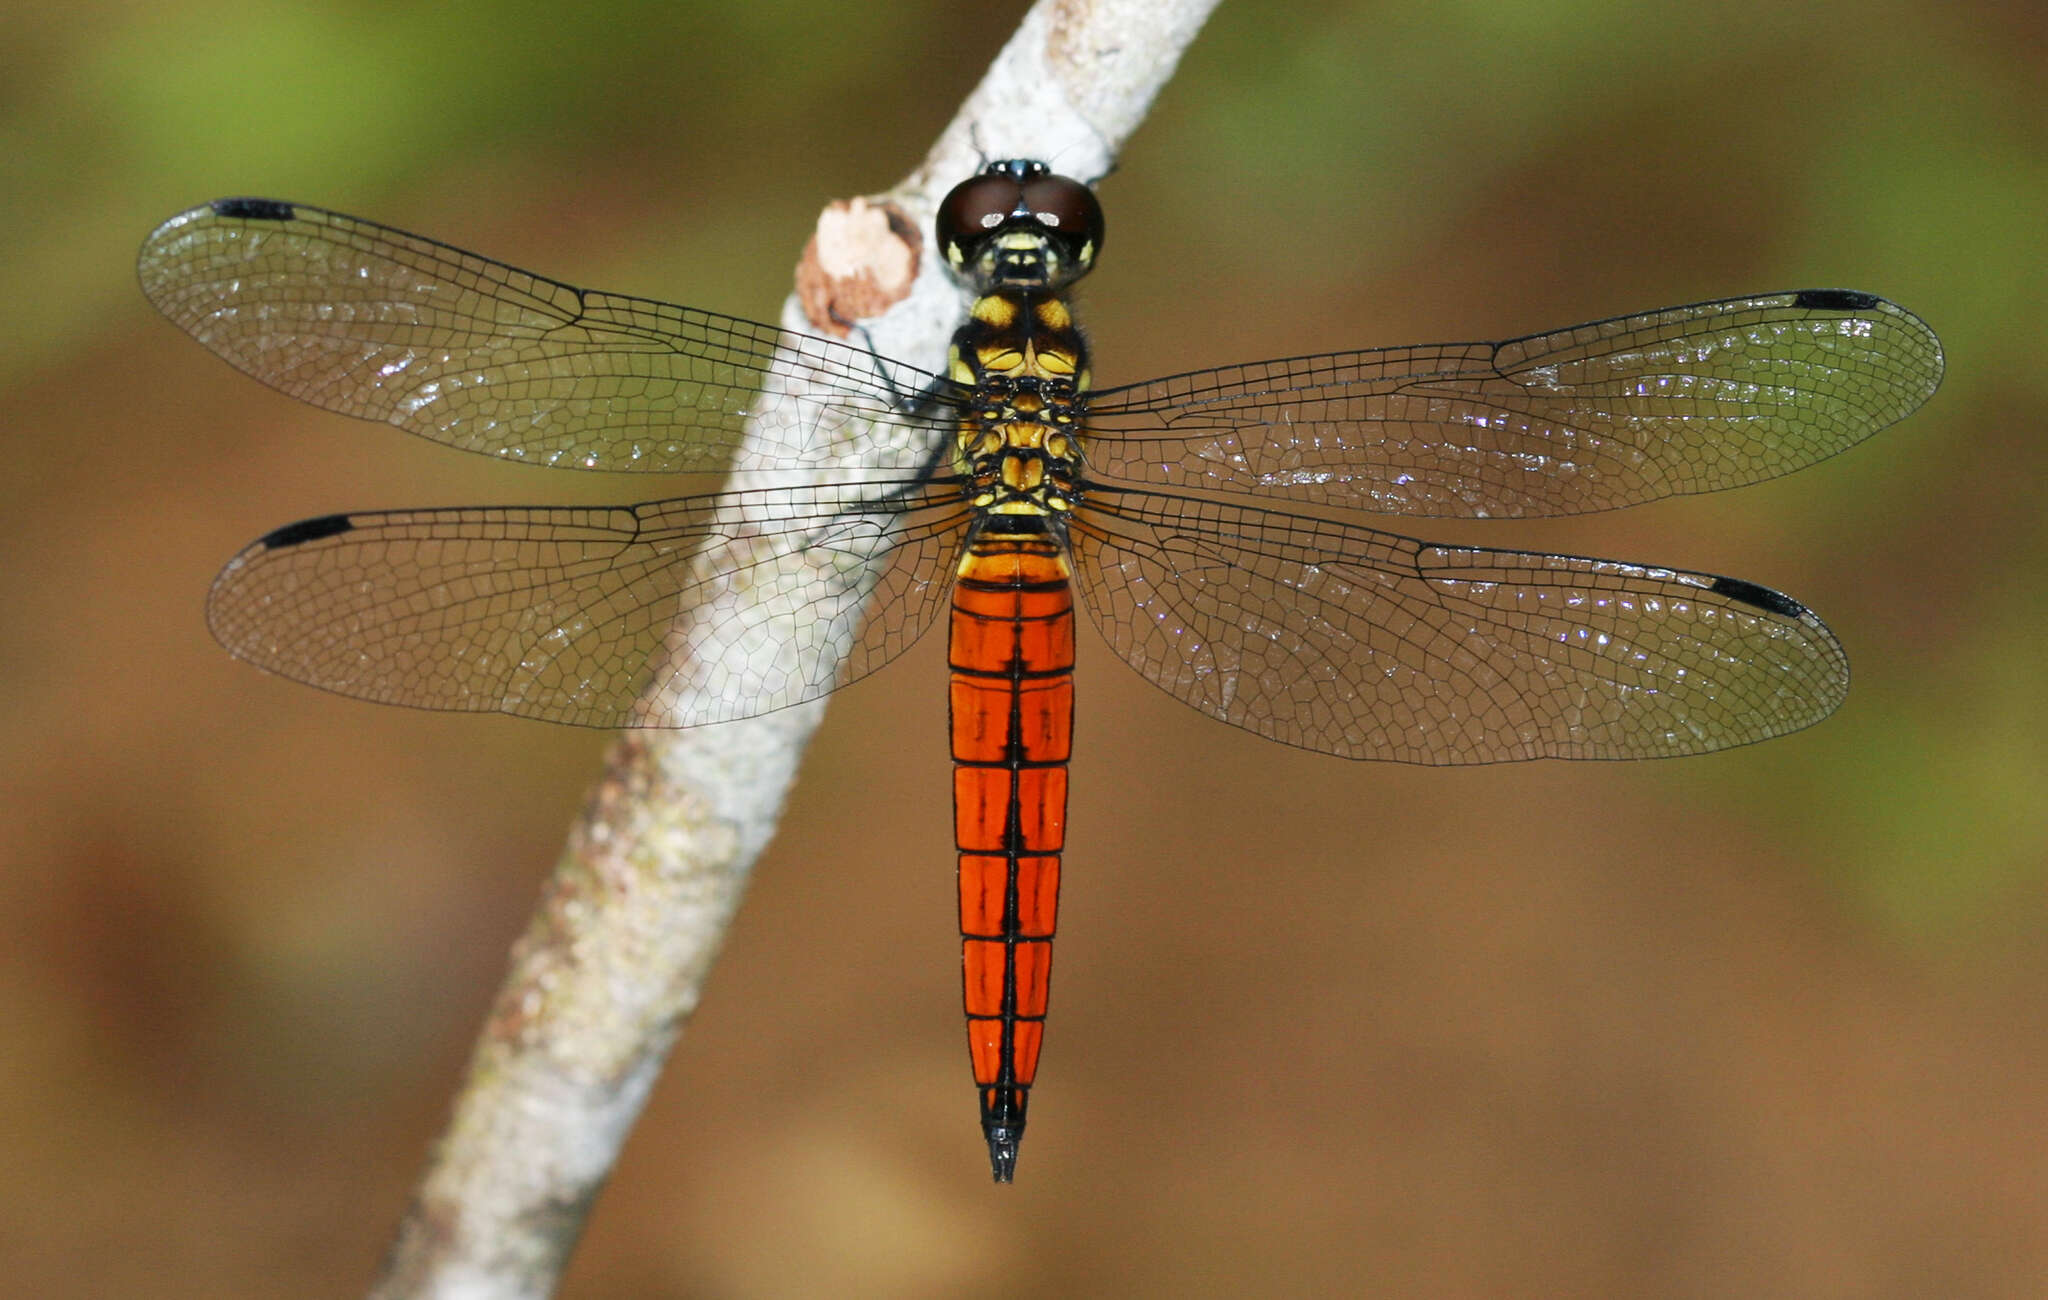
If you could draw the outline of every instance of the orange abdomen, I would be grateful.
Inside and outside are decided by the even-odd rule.
[[[973,1068],[981,1099],[982,1121],[998,1180],[1008,1181],[1038,1059],[1046,1010],[1066,804],[1067,765],[1071,747],[1074,619],[1067,561],[1057,541],[1039,533],[982,534],[969,543],[955,587],[950,639],[951,723],[966,1017]]]

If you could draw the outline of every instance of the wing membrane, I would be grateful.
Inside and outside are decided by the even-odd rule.
[[[1819,619],[1786,596],[1735,579],[1603,560],[1428,543],[1364,527],[1132,490],[1099,494],[1071,523],[1076,572],[1089,612],[1115,651],[1155,685],[1211,716],[1281,742],[1345,757],[1436,764],[1486,763],[1546,757],[1606,759],[1676,756],[1744,744],[1807,727],[1833,710],[1847,694],[1848,665],[1840,645]]]
[[[650,300],[578,289],[405,232],[308,206],[265,200],[222,200],[172,217],[146,239],[137,266],[143,290],[165,315],[231,364],[271,386],[327,410],[384,422],[451,446],[515,461],[574,468],[680,473],[817,468],[855,456],[874,468],[915,470],[929,458],[930,427],[904,404],[936,383],[930,374],[859,349],[762,324]],[[744,458],[735,460],[749,419],[757,432]]]
[[[1098,394],[1089,406],[1091,477],[1410,515],[1488,517],[1566,515],[1731,487],[1788,473],[1845,449],[1918,408],[1939,384],[1943,362],[1938,340],[1921,320],[1887,300],[1849,291],[1816,290],[1701,303],[1604,320],[1504,342],[1412,346],[1269,361],[1187,373]]]
[[[692,496],[620,508],[470,508],[343,514],[288,525],[253,543],[224,567],[209,596],[208,619],[215,636],[236,656],[276,673],[351,697],[432,709],[488,711],[589,726],[686,726],[748,717],[815,698],[886,663],[924,632],[946,598],[965,512],[956,482],[815,486]]]

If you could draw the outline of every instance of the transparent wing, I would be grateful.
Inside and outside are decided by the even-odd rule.
[[[495,712],[596,727],[686,726],[753,716],[819,696],[890,661],[927,629],[947,595],[966,513],[957,483],[905,481],[708,494],[616,508],[462,508],[329,515],[280,528],[244,549],[218,575],[207,603],[210,628],[233,655],[287,677],[355,698],[432,709]]]
[[[1616,759],[1683,755],[1744,744],[1806,727],[1830,713],[1846,695],[1849,675],[1845,653],[1821,621],[1790,598],[1740,580],[1596,559],[1432,544],[1372,529],[1214,502],[1132,491],[1097,493],[1073,519],[1069,535],[1085,605],[1114,650],[1155,685],[1211,716],[1284,743],[1345,757],[1436,764],[1486,763],[1547,757]]]
[[[1939,342],[1923,321],[1884,299],[1848,290],[1811,290],[1671,307],[1497,343],[1424,345],[1269,361],[1188,373],[1103,392],[1090,401],[1090,478],[1219,491],[1396,514],[1462,517],[1561,516],[1736,486],[1780,475],[1835,454],[1913,411],[1935,391],[1944,368]]]
[[[258,199],[231,199],[193,209],[165,221],[143,244],[137,269],[145,295],[172,321],[239,369],[273,387],[327,410],[384,422],[448,445],[515,461],[565,467],[674,473],[807,469],[857,455],[873,468],[915,470],[928,460],[932,426],[906,405],[936,382],[930,374],[857,348],[709,312],[572,287],[405,232],[308,206]],[[744,459],[735,459],[750,418],[757,431]]]

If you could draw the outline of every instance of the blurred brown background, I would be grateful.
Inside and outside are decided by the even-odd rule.
[[[938,641],[837,700],[707,994],[593,1218],[568,1296],[1186,1294],[2022,1296],[2048,1294],[2048,929],[2043,670],[2044,35],[2039,6],[1891,0],[1797,4],[1521,4],[1226,3],[1107,184],[1108,256],[1084,297],[1106,383],[1204,364],[1368,344],[1493,337],[1738,291],[1844,285],[1896,297],[1942,332],[1950,379],[1923,413],[1838,460],[1772,485],[1572,522],[1426,532],[1701,567],[1779,586],[1818,607],[1855,655],[1857,689],[1828,724],[1774,744],[1686,762],[1430,771],[1322,760],[1204,721],[1085,641],[1069,869],[1051,1036],[1016,1187],[989,1185],[960,1026]],[[510,468],[300,407],[236,375],[148,312],[131,280],[135,245],[164,216],[217,194],[276,194],[354,211],[583,283],[772,319],[819,205],[889,184],[917,159],[1008,31],[1020,4],[604,4],[585,10],[349,2],[283,7],[179,1],[12,9],[0,22],[0,246],[7,473],[0,495],[0,1285],[20,1296],[350,1295],[366,1284],[439,1123],[481,1013],[606,737],[508,720],[379,710],[260,676],[216,650],[199,611],[215,567],[270,526],[332,509],[633,498],[647,483]]]

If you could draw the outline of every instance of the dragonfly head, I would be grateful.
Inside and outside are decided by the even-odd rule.
[[[1046,164],[1026,159],[992,162],[982,173],[956,186],[941,203],[935,224],[940,248],[955,273],[979,294],[1003,288],[1057,291],[1088,272],[1100,247],[1104,225],[1101,208],[1090,188],[1078,181],[1051,173]]]

